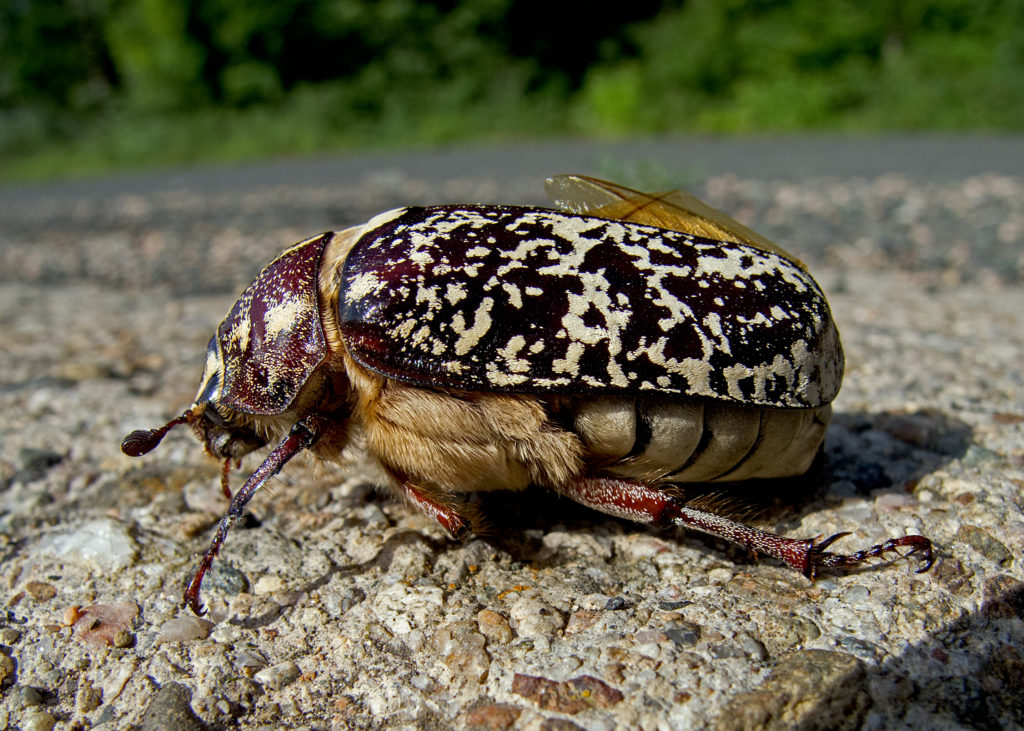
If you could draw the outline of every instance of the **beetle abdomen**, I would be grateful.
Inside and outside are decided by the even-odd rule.
[[[645,399],[608,396],[579,401],[572,426],[585,445],[592,460],[608,465],[603,470],[624,478],[673,482],[710,482],[793,476],[806,472],[820,447],[831,413],[830,405],[812,409],[782,409],[747,407],[709,400]]]

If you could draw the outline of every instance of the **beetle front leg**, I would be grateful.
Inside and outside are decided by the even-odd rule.
[[[205,613],[199,598],[200,589],[204,577],[224,542],[228,531],[237,519],[242,516],[248,503],[259,489],[272,477],[277,474],[288,461],[301,451],[313,445],[319,437],[322,430],[322,421],[316,417],[308,417],[294,424],[289,433],[252,474],[246,482],[234,495],[227,512],[219,522],[215,536],[209,548],[203,557],[183,595],[183,602],[199,617]]]
[[[837,534],[827,539],[790,539],[759,530],[708,511],[682,505],[666,493],[654,487],[612,478],[578,478],[560,489],[561,493],[584,505],[615,516],[658,527],[674,525],[699,531],[743,546],[754,552],[777,558],[812,580],[821,569],[857,567],[874,558],[882,558],[891,553],[900,554],[898,548],[909,547],[906,556],[919,555],[924,564],[918,573],[928,570],[933,562],[932,544],[925,536],[914,535],[891,539],[883,543],[849,555],[834,554],[823,550],[847,533]]]

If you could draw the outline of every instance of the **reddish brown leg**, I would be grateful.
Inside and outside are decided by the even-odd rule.
[[[427,492],[413,483],[409,478],[397,471],[391,471],[400,484],[405,497],[416,509],[437,521],[454,539],[464,538],[471,530],[470,521],[455,509],[432,498]]]
[[[205,613],[199,598],[201,583],[224,542],[228,531],[233,524],[243,513],[246,506],[258,490],[286,464],[292,457],[315,443],[320,433],[319,420],[314,417],[310,417],[295,424],[288,435],[267,457],[241,488],[235,493],[227,512],[218,525],[216,533],[210,547],[202,559],[183,596],[183,601],[196,615],[201,616]]]
[[[752,551],[777,558],[813,580],[820,569],[856,567],[873,558],[882,558],[891,553],[908,556],[919,555],[924,564],[917,573],[928,570],[933,562],[931,541],[923,536],[914,535],[891,539],[883,543],[849,555],[833,554],[823,550],[848,533],[839,533],[827,539],[789,539],[756,529],[709,512],[681,505],[664,492],[646,485],[610,478],[579,478],[559,491],[574,500],[602,512],[655,526],[675,525],[703,532],[746,547]],[[898,548],[910,548],[906,554],[900,554]]]
[[[225,458],[222,468],[221,481],[222,492],[228,500],[232,500],[232,495],[229,484],[231,464],[231,458]]]

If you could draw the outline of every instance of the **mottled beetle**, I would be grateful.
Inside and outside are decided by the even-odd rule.
[[[562,210],[518,206],[454,205],[403,208],[378,215],[363,225],[305,240],[282,253],[246,288],[210,341],[199,393],[189,410],[159,429],[133,431],[121,445],[127,455],[148,453],[174,425],[188,422],[210,455],[224,461],[224,493],[230,462],[273,441],[277,445],[236,494],[183,599],[198,614],[200,584],[230,529],[256,491],[298,452],[309,449],[318,458],[337,461],[347,444],[359,444],[381,471],[376,479],[459,537],[472,529],[476,517],[457,499],[460,492],[544,486],[596,510],[648,524],[696,529],[774,557],[812,578],[820,569],[855,566],[905,547],[931,566],[931,541],[919,535],[900,537],[846,556],[824,550],[839,538],[790,539],[757,530],[719,514],[707,503],[685,502],[672,484],[796,476],[805,472],[819,451],[844,368],[841,346],[825,297],[802,263],[762,237],[683,192],[652,196],[580,175],[549,179],[547,189]]]

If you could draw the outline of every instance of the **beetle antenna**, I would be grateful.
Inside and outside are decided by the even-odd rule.
[[[124,438],[121,445],[121,449],[124,454],[135,457],[141,456],[153,450],[170,430],[179,424],[192,422],[194,416],[195,408],[186,411],[160,428],[154,429],[142,429],[133,431]]]
[[[228,531],[233,524],[243,513],[247,504],[261,487],[272,477],[277,474],[288,461],[301,451],[313,445],[321,435],[320,420],[315,417],[308,417],[294,425],[289,433],[267,457],[239,490],[235,493],[227,512],[219,522],[215,536],[208,550],[201,560],[197,569],[183,596],[183,603],[191,609],[198,617],[205,613],[199,598],[201,583],[224,542]]]

